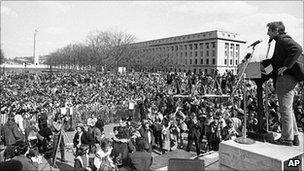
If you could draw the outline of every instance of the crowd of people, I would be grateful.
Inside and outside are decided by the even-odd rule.
[[[238,77],[230,72],[221,75],[216,73],[212,75],[186,73],[128,73],[120,74],[84,72],[34,73],[7,73],[1,77],[1,142],[6,148],[2,150],[3,156],[1,166],[2,168],[16,162],[31,170],[37,170],[37,163],[41,162],[41,154],[53,165],[57,150],[55,150],[58,143],[61,155],[61,162],[65,162],[65,144],[64,139],[60,137],[62,128],[67,131],[76,131],[73,141],[75,160],[75,169],[110,170],[148,170],[153,161],[151,151],[157,151],[160,155],[179,148],[191,152],[195,143],[195,151],[198,156],[202,153],[211,150],[218,151],[220,142],[242,136],[244,122],[244,106],[241,85],[236,92],[240,96],[235,96],[233,103],[226,97],[220,97],[224,94],[231,94],[236,83]],[[248,89],[246,112],[247,118],[247,131],[255,131],[258,125],[257,114],[256,86],[249,80],[246,85]],[[280,132],[280,117],[277,100],[273,93],[271,81],[269,81],[269,100],[267,105],[269,110],[268,129],[275,132]],[[303,102],[304,86],[301,82],[297,88],[294,103],[294,110],[298,126],[303,130],[304,126]],[[116,137],[110,139],[104,135],[104,125],[115,122],[120,124],[112,130]],[[94,163],[89,163],[89,153],[95,154]],[[208,97],[209,94],[217,94],[219,97]]]

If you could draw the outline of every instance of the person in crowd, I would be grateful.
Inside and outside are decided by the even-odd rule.
[[[102,120],[100,119],[99,118],[92,129],[92,133],[91,134],[93,137],[94,141],[94,145],[90,146],[90,153],[95,153],[97,147],[104,137],[104,131],[103,133],[104,127],[103,129],[104,124]]]
[[[87,121],[87,125],[90,126],[88,128],[88,132],[91,133],[92,133],[93,129],[93,128],[95,125],[97,121],[97,119],[93,113],[91,116],[92,117],[89,117]]]
[[[281,128],[279,120],[280,120],[279,117],[278,113],[274,110],[276,109],[273,109],[273,108],[269,110],[269,130],[275,132],[279,132],[277,133],[281,132]]]
[[[15,157],[16,153],[16,146],[12,145],[11,146],[7,146],[4,151],[3,155],[3,159],[5,159],[2,161],[6,161],[10,160]]]
[[[303,132],[304,130],[304,112],[303,108],[301,104],[298,104],[295,108],[296,122],[297,120],[298,127],[302,129]]]
[[[194,144],[195,142],[197,156],[199,156],[201,152],[201,144],[200,139],[202,127],[201,123],[197,120],[197,117],[195,113],[191,113],[190,118],[187,122],[187,126],[189,131],[188,134],[188,142],[186,150],[187,151],[189,152],[194,141]]]
[[[151,154],[152,150],[152,147],[154,143],[153,129],[152,131],[151,126],[151,124],[149,120],[145,119],[143,120],[142,121],[142,125],[139,129],[139,134],[140,132],[141,137],[143,137],[149,145],[149,150],[148,150]]]
[[[222,140],[221,133],[222,130],[220,125],[219,120],[218,118],[215,118],[213,122],[210,123],[210,135],[209,139],[208,144],[210,144],[210,150],[217,151],[218,151],[219,147],[219,144],[221,141]]]
[[[176,119],[175,112],[173,115],[173,113],[169,115],[169,119],[171,123],[169,128],[170,136],[170,151],[175,150],[177,149],[178,145],[178,137],[180,134],[180,128],[178,126]]]
[[[60,161],[62,162],[66,162],[65,157],[65,149],[64,136],[62,131],[63,127],[62,119],[59,118],[59,117],[55,117],[57,118],[54,118],[53,124],[51,128],[51,129],[53,133],[53,143],[54,143],[53,147],[55,147],[54,150],[52,159],[56,160],[55,157],[57,152],[56,145],[58,144],[60,151],[61,157]]]
[[[32,156],[29,156],[28,158],[27,154],[29,150],[29,148],[28,144],[23,141],[17,141],[15,145],[16,147],[16,156],[12,159],[21,162],[22,166],[22,170],[25,171],[33,171],[37,170],[38,171],[38,159],[36,157]]]
[[[87,169],[85,168],[89,167],[89,159],[88,155],[89,151],[89,147],[94,144],[94,141],[93,136],[92,136],[86,131],[85,130],[83,124],[79,123],[76,127],[76,133],[73,139],[73,143],[75,148],[76,146],[75,159],[74,168],[76,168],[78,170]]]
[[[160,117],[156,116],[155,122],[153,124],[153,135],[155,138],[155,144],[161,149],[163,149],[163,145],[162,141],[163,143],[162,134],[163,126],[161,122],[162,122],[162,119]]]
[[[130,154],[131,165],[131,169],[135,171],[147,171],[151,170],[150,168],[153,162],[153,158],[151,154],[145,150],[148,149],[148,144],[145,140],[145,139],[141,137],[136,139],[136,150],[134,153]]]
[[[32,119],[29,123],[29,125],[26,129],[25,127],[25,137],[26,143],[27,141],[30,145],[30,148],[35,148],[37,147],[38,139],[37,140],[38,128],[39,130],[37,122],[33,120]]]
[[[15,124],[14,117],[15,116],[10,115],[7,121],[4,125],[1,130],[2,140],[3,141],[5,146],[9,146],[14,144],[18,141],[24,141],[24,136],[18,126],[16,122]]]
[[[180,131],[178,133],[177,139],[179,146],[179,148],[183,148],[184,146],[184,144],[183,139],[184,135],[188,129],[187,126],[186,122],[185,124],[186,116],[182,111],[184,109],[181,107],[177,107],[176,111],[177,111],[175,115],[176,117],[176,122],[178,127]]]
[[[18,126],[22,134],[25,134],[25,130],[23,122],[24,122],[24,120],[21,114],[22,114],[21,111],[18,111],[14,117],[14,119]]]
[[[242,123],[241,119],[235,116],[236,117],[231,117],[231,120],[232,118],[234,128],[239,134],[240,136],[242,133]]]
[[[117,169],[117,168],[112,159],[111,154],[113,149],[112,142],[107,138],[106,138],[99,142],[100,144],[100,148],[97,149],[94,159],[94,167],[95,167],[97,171],[113,170]]]
[[[170,141],[170,130],[171,124],[170,120],[166,117],[164,117],[163,120],[162,125],[163,123],[162,130],[162,145],[161,150],[163,155],[164,154],[170,151],[171,142]]]
[[[273,70],[271,75],[275,84],[276,93],[278,97],[279,107],[279,111],[281,115],[281,120],[282,128],[281,137],[277,140],[273,142],[276,144],[280,145],[293,146],[291,145],[299,146],[298,129],[292,106],[295,93],[295,88],[299,81],[296,74],[293,73],[292,68],[295,63],[298,59],[302,53],[302,47],[296,42],[288,35],[286,34],[285,29],[283,22],[280,21],[276,22],[271,22],[267,24],[268,31],[267,34],[269,37],[270,41],[274,40],[276,41],[275,48],[272,58],[262,61],[262,66],[266,67],[272,64]]]
[[[101,119],[97,120],[97,121],[94,126],[92,132],[95,142],[96,143],[100,143],[101,141],[104,137],[104,122]]]
[[[207,114],[204,124],[204,129],[201,130],[205,130],[204,134],[205,134],[207,142],[208,142],[207,144],[207,150],[211,149],[211,144],[209,142],[210,142],[211,132],[211,123],[215,121],[214,120],[213,114],[214,115],[210,108],[208,107],[206,110]],[[203,137],[201,136],[200,138],[202,139]]]
[[[256,117],[256,113],[252,110],[247,111],[249,112],[247,122],[248,120],[247,127],[248,131],[256,131],[257,129],[257,127],[258,121]]]
[[[232,140],[230,139],[234,140],[239,134],[238,133],[235,129],[233,125],[233,121],[230,117],[228,120],[227,118],[227,125],[223,128],[221,132],[222,140]]]
[[[112,139],[113,141],[113,149],[111,155],[113,158],[114,163],[116,164],[119,169],[126,169],[130,167],[130,159],[129,157],[130,153],[131,153],[135,151],[135,147],[130,138],[129,132],[126,126],[118,126],[118,127],[114,127],[113,129],[115,135]]]
[[[39,130],[36,135],[37,137],[38,142],[37,143],[38,151],[42,154],[44,154],[44,156],[46,159],[50,159],[52,157],[54,148],[53,135],[53,133],[51,129],[48,125],[46,120],[42,121],[39,121],[39,125],[38,126]]]
[[[17,160],[7,160],[9,161],[0,162],[0,170],[3,171],[23,171],[23,166],[21,162]]]

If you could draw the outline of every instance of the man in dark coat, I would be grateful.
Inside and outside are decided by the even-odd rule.
[[[153,161],[153,156],[152,158],[151,153],[149,153],[144,149],[147,149],[149,145],[148,146],[147,142],[141,137],[136,140],[136,144],[137,150],[131,154],[130,153],[131,165],[132,170],[141,171],[147,171],[151,170],[150,167],[151,166]]]
[[[150,152],[151,154],[152,150],[152,145],[154,145],[154,140],[153,131],[150,127],[150,123],[149,120],[145,119],[142,121],[142,125],[140,129],[139,130],[140,135],[141,135],[149,145],[148,152]]]
[[[187,151],[189,152],[191,148],[193,142],[195,142],[197,156],[201,155],[200,154],[201,144],[200,140],[202,127],[201,123],[197,120],[197,117],[195,113],[191,113],[190,119],[187,123],[188,129],[189,129],[188,136],[188,142],[186,150]]]
[[[2,138],[3,141],[5,146],[9,146],[14,144],[18,141],[20,140],[24,141],[24,136],[21,132],[21,131],[18,126],[17,123],[14,122],[14,117],[12,116],[10,116],[7,121],[2,128],[1,132]]]
[[[268,30],[267,34],[269,35],[270,41],[275,40],[276,41],[273,55],[271,59],[267,59],[261,62],[265,68],[271,64],[273,68],[272,74],[271,74],[275,84],[276,93],[278,97],[279,107],[279,112],[281,115],[282,131],[281,138],[274,142],[275,144],[291,146],[293,145],[298,146],[299,144],[297,123],[294,114],[292,106],[293,106],[293,100],[295,92],[295,88],[298,82],[296,78],[291,69],[298,59],[302,53],[302,49],[300,45],[293,40],[290,36],[286,35],[285,30],[285,25],[281,22],[272,22],[267,24]]]

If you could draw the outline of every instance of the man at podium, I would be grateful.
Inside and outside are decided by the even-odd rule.
[[[298,77],[293,73],[291,69],[300,56],[302,52],[302,47],[289,36],[285,33],[285,27],[283,23],[279,21],[280,22],[271,22],[267,24],[268,31],[267,34],[270,39],[270,43],[272,40],[276,40],[274,52],[272,58],[262,61],[262,66],[266,68],[270,66],[274,69],[271,74],[278,99],[279,105],[279,111],[281,115],[281,120],[282,128],[281,137],[277,140],[273,142],[276,144],[290,146],[294,145],[299,147],[298,130],[297,125],[293,110],[293,101],[295,93],[295,87],[299,81],[295,78]]]

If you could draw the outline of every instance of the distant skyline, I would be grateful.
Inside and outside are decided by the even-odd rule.
[[[260,60],[264,58],[266,51],[268,38],[266,24],[272,21],[283,21],[286,27],[286,32],[303,47],[303,1],[1,1],[1,48],[4,52],[6,58],[10,58],[26,56],[33,56],[33,37],[35,28],[38,29],[36,40],[36,55],[46,55],[71,43],[75,43],[84,42],[88,33],[95,30],[113,30],[125,32],[134,35],[137,42],[176,36],[214,30],[223,30],[238,33],[248,45],[257,40],[261,39],[264,41],[257,46],[255,55],[253,60]],[[248,48],[242,55],[251,51]],[[269,52],[272,53],[273,49]]]

